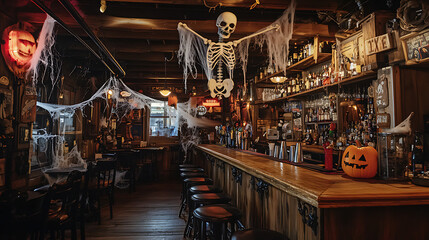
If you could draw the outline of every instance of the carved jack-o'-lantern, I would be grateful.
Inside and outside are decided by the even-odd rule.
[[[4,44],[2,44],[2,53],[6,63],[11,71],[19,78],[24,78],[24,75],[35,52],[37,47],[36,42],[32,34],[20,28],[20,24],[16,24],[8,27],[4,30],[2,38]]]
[[[378,158],[377,150],[372,147],[360,147],[360,144],[357,146],[350,145],[352,146],[347,147],[343,155],[342,162],[342,167],[345,173],[351,177],[360,178],[371,178],[375,176],[377,172]]]

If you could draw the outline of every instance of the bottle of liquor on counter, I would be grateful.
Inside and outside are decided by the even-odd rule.
[[[413,173],[413,177],[421,173],[425,170],[424,167],[423,147],[423,136],[420,132],[415,132],[415,135],[413,143],[411,147],[411,169]]]

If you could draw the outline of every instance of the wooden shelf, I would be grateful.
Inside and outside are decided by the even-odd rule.
[[[329,60],[332,58],[332,54],[330,53],[318,53],[317,63],[314,59],[314,56],[312,55],[292,65],[288,67],[287,66],[287,71],[302,71],[309,68],[313,66]]]
[[[284,97],[271,100],[267,101],[255,101],[255,104],[263,104],[274,103],[294,98],[306,96],[306,95],[315,93],[325,91],[329,88],[334,87],[346,85],[355,83],[368,80],[373,79],[377,76],[377,72],[368,71],[355,76],[349,77],[350,78],[345,78],[339,82],[336,82],[331,84],[318,87],[314,88],[294,94]]]
[[[288,67],[287,67],[286,71],[289,72],[299,72],[318,64],[329,60],[333,57],[331,53],[319,53],[318,55],[318,59],[317,63],[314,59],[313,55],[310,56]],[[282,72],[276,72],[258,80],[256,83],[264,83],[271,82],[270,78],[281,75],[284,73]]]
[[[326,124],[335,123],[338,121],[321,121],[317,122],[313,122],[303,123],[308,125],[321,124]]]
[[[369,71],[358,74],[358,75],[347,78],[345,78],[336,84],[341,85],[346,85],[355,83],[367,80],[373,79],[377,77],[377,72]]]

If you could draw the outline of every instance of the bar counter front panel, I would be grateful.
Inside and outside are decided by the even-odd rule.
[[[197,147],[195,162],[203,166],[216,185],[232,197],[232,204],[240,208],[243,214],[242,221],[246,228],[267,228],[281,232],[291,239],[429,239],[429,193],[429,188],[417,186],[409,182],[387,182],[376,179],[352,179],[343,174],[326,174],[270,159],[261,155],[249,152],[226,148],[218,145],[204,144]]]

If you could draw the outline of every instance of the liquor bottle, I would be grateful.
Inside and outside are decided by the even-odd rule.
[[[423,138],[422,134],[418,132],[415,133],[414,141],[411,148],[412,152],[411,162],[412,166],[412,171],[414,176],[424,171],[424,167],[423,148],[423,142],[422,138]]]

